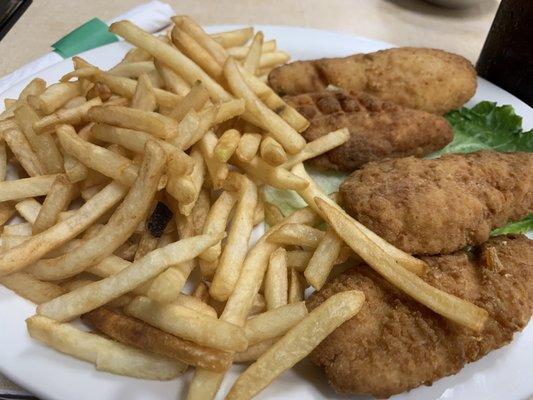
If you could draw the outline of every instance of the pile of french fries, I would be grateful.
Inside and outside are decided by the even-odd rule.
[[[264,84],[269,70],[287,61],[289,55],[276,49],[276,42],[249,28],[209,35],[189,16],[176,16],[171,29],[163,36],[152,36],[126,20],[112,25],[110,30],[134,45],[119,64],[106,72],[74,56],[74,70],[49,87],[42,79],[34,79],[15,100],[6,100],[6,110],[0,115],[0,220],[1,226],[0,283],[37,305],[36,315],[26,320],[29,335],[59,351],[95,364],[98,370],[147,379],[172,379],[191,366],[196,368],[188,393],[189,400],[213,399],[232,362],[253,362],[228,392],[228,399],[249,399],[307,355],[338,326],[355,315],[364,304],[364,295],[356,290],[336,294],[309,313],[305,305],[304,291],[310,286],[318,290],[325,284],[334,266],[359,257],[397,287],[442,316],[480,331],[488,314],[477,306],[429,286],[421,279],[426,263],[398,250],[349,216],[311,180],[302,163],[345,143],[350,135],[346,129],[337,130],[307,144],[301,134],[309,122]],[[263,191],[266,185],[299,192],[309,206],[284,217],[276,206],[265,201]],[[190,295],[183,291],[194,269],[200,270],[202,278]],[[249,245],[253,229],[265,221],[269,227],[256,243]],[[67,322],[80,317],[98,333],[83,332]],[[19,216],[26,222],[12,223],[13,216]],[[8,171],[19,179],[5,180]]]

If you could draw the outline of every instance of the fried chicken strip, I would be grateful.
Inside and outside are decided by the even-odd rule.
[[[311,360],[324,367],[329,381],[337,391],[345,393],[370,394],[380,398],[387,397],[456,373],[467,363],[478,360],[492,350],[503,346],[511,341],[514,333],[523,329],[529,321],[533,308],[533,242],[524,236],[502,236],[492,239],[478,248],[473,256],[461,251],[450,255],[423,258],[430,266],[423,279],[432,285],[483,307],[489,312],[490,316],[483,332],[477,333],[443,318],[404,295],[365,265],[359,265],[347,271],[312,296],[308,301],[308,306],[312,309],[336,292],[356,289],[364,292],[366,300],[359,314],[341,326],[324,340],[311,355]]]
[[[533,211],[533,153],[503,153],[483,151],[469,154],[452,154],[431,160],[419,159],[412,157],[369,163],[353,173],[339,188],[347,212],[377,234],[404,251],[414,254],[436,254],[451,253],[467,246],[480,244],[487,240],[492,230],[505,224],[510,220],[518,220]]]
[[[453,131],[445,118],[422,111],[399,106],[362,92],[353,92],[324,90],[316,92],[284,97],[287,103],[295,108],[310,121],[310,126],[302,134],[308,142],[340,128],[349,128],[350,138],[346,143],[312,160],[315,165],[324,169],[333,169],[351,172],[369,161],[410,156],[420,157],[442,148],[453,139]]]
[[[278,67],[271,71],[268,78],[270,86],[280,95],[291,95],[322,90],[331,84],[350,91],[363,91],[385,100],[410,108],[418,109],[437,114],[443,114],[464,104],[474,95],[477,86],[475,69],[468,60],[460,56],[436,49],[403,47],[389,49],[366,54],[357,54],[342,58],[328,58],[306,61],[299,61]]]

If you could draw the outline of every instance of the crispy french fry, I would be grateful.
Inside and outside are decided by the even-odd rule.
[[[154,62],[150,60],[122,63],[117,64],[116,66],[107,71],[110,74],[123,77],[132,78],[139,78],[141,75],[149,73],[155,69]]]
[[[156,68],[162,78],[166,88],[169,91],[183,97],[187,95],[191,89],[191,86],[179,75],[173,70],[164,64],[156,60],[155,63]]]
[[[257,66],[261,69],[268,68],[272,68],[279,65],[283,64],[290,60],[290,56],[288,53],[281,51],[274,51],[268,53],[262,54],[259,61],[259,66]]]
[[[0,141],[0,182],[5,180],[6,179],[7,169],[7,160],[6,145],[4,141]]]
[[[168,116],[180,122],[190,110],[200,111],[202,109],[209,99],[209,94],[208,92],[200,81],[196,81],[193,85],[191,89],[183,99],[176,107],[171,110]]]
[[[180,204],[179,206],[180,212],[184,215],[189,215],[191,212],[200,194],[201,189],[204,181],[205,175],[205,163],[202,156],[200,151],[194,147],[190,154],[193,162],[193,170],[190,176],[194,187],[193,200],[186,204]]]
[[[273,252],[270,257],[267,271],[264,280],[264,293],[267,309],[272,310],[287,304],[288,302],[288,280],[287,257],[287,253],[284,248],[280,247]]]
[[[215,318],[218,318],[216,310],[211,306],[203,302],[199,299],[193,296],[188,295],[180,293],[177,297],[172,303],[178,305],[185,307]]]
[[[11,202],[7,201],[9,202],[0,202],[0,226],[4,226],[5,223],[12,217],[16,210],[15,210],[14,206]]]
[[[34,109],[42,111],[46,115],[48,115],[65,105],[70,100],[80,95],[79,83],[69,82],[62,82],[48,86],[43,93],[33,96],[35,95],[28,96],[27,101]]]
[[[214,189],[220,189],[228,175],[229,171],[228,165],[224,162],[220,162],[215,156],[214,152],[217,141],[217,137],[212,131],[208,131],[199,142],[199,147],[205,162],[210,179]]]
[[[46,83],[43,79],[39,78],[34,78],[20,93],[18,98],[15,103],[6,108],[0,115],[0,121],[3,121],[14,116],[14,110],[26,102],[28,96],[33,95],[38,95],[42,93],[46,88]]]
[[[231,359],[229,353],[198,345],[192,342],[184,340],[153,327],[140,320],[117,313],[106,308],[99,308],[81,316],[83,320],[88,322],[98,330],[121,343],[177,360],[186,364],[217,371],[225,371],[230,365]]]
[[[131,108],[138,109],[144,111],[152,112],[156,109],[157,105],[155,94],[151,83],[149,77],[145,74],[141,74],[138,79],[137,86],[135,92],[131,101]]]
[[[31,236],[31,224],[27,222],[22,223],[12,224],[11,224],[4,227],[3,233],[9,235],[30,236]]]
[[[210,295],[215,299],[220,301],[227,300],[231,294],[239,277],[242,265],[248,250],[248,244],[253,227],[253,215],[257,200],[257,189],[254,183],[244,176],[242,176],[241,183],[241,187],[239,191],[239,198],[226,243],[221,255],[219,261],[210,289]]]
[[[217,33],[211,35],[211,37],[219,43],[225,48],[229,48],[237,46],[243,46],[248,40],[252,38],[253,34],[253,27],[248,27],[246,28],[238,29],[230,31]]]
[[[279,208],[275,205],[269,202],[265,201],[264,200],[265,215],[265,219],[267,223],[271,226],[278,224],[284,217],[283,214]]]
[[[258,151],[261,141],[261,135],[254,133],[244,133],[241,137],[239,143],[235,152],[236,157],[240,160],[244,162],[250,162],[256,155]]]
[[[265,214],[263,201],[259,198],[258,199],[256,206],[254,210],[253,221],[253,225],[256,226],[261,223],[265,220]]]
[[[96,235],[74,250],[58,258],[41,260],[31,267],[30,271],[37,277],[46,280],[55,280],[67,278],[76,275],[92,265],[99,262],[112,253],[133,234],[137,226],[144,218],[149,211],[151,204],[156,192],[158,183],[163,170],[164,164],[163,150],[156,143],[148,142],[144,159],[138,177],[122,203],[113,214],[107,223]]]
[[[45,167],[41,162],[33,151],[29,143],[23,133],[17,129],[13,129],[6,132],[4,136],[6,143],[16,158],[19,163],[29,175],[33,177],[43,175],[47,172]]]
[[[22,217],[28,222],[33,225],[40,211],[41,207],[40,203],[34,199],[26,199],[19,202],[15,205],[15,208]]]
[[[32,237],[22,244],[1,254],[0,255],[0,277],[21,269],[40,259],[44,255],[75,237],[99,218],[122,198],[126,193],[126,189],[121,185],[117,183],[111,183],[90,200],[79,209],[69,218]],[[55,179],[55,176],[51,176],[49,184],[51,185]],[[44,177],[28,178],[29,179],[35,179]]]
[[[289,281],[288,304],[297,303],[304,299],[304,295],[305,289],[304,280],[300,272],[299,272],[293,268],[289,268],[289,273],[290,277]]]
[[[236,200],[234,196],[227,191],[223,191],[215,202],[214,202],[207,215],[206,221],[203,230],[204,234],[224,231],[226,228],[230,214],[235,204]],[[210,262],[217,260],[221,253],[221,243],[218,243],[213,246],[205,250],[200,256],[201,259]]]
[[[192,295],[207,304],[210,298],[209,293],[209,288],[205,282],[204,281],[200,281],[196,287]]]
[[[20,296],[36,304],[40,304],[46,302],[63,294],[64,290],[59,286],[52,283],[42,282],[30,274],[18,272],[0,278],[0,283]]]
[[[168,380],[174,378],[186,369],[186,364],[153,354],[134,349],[116,342],[94,334],[82,331],[68,324],[62,324],[41,316],[34,316],[26,320],[28,331],[31,337],[47,344],[57,350],[83,360],[95,364],[97,369],[137,378],[148,379]]]
[[[30,197],[35,197],[47,194],[57,175],[43,175],[39,176],[8,181],[4,181],[0,182],[0,202],[23,199]]]
[[[49,191],[37,216],[32,228],[32,234],[37,234],[53,226],[57,221],[60,212],[65,211],[68,206],[73,199],[77,191],[75,187],[68,179],[66,175],[60,174],[56,178]]]
[[[152,56],[149,53],[142,49],[138,48],[133,48],[127,52],[123,60],[122,59],[122,63],[126,63],[143,61],[147,61],[152,60]]]
[[[342,241],[330,227],[322,238],[312,256],[305,270],[304,275],[307,281],[317,290],[321,289],[324,284],[340,253],[342,245]]]
[[[238,363],[247,363],[255,361],[276,343],[279,339],[279,337],[270,339],[257,343],[248,347],[245,351],[236,353],[233,359],[233,362]]]
[[[125,312],[130,315],[140,319],[164,331],[198,344],[221,350],[234,351],[241,351],[247,348],[248,342],[243,329],[236,325],[223,321],[175,304],[164,304],[158,303],[146,297],[137,297],[125,308]]]
[[[250,399],[271,383],[274,379],[306,356],[326,337],[340,325],[358,313],[364,301],[364,293],[357,291],[345,291],[332,296],[315,309],[269,349],[237,379],[226,398],[231,399]]]
[[[226,48],[227,55],[239,60],[240,60],[245,58],[251,46],[232,46],[234,47]],[[276,50],[277,45],[275,40],[269,40],[264,42],[261,48],[261,53],[263,54],[272,52]]]
[[[266,136],[262,141],[260,146],[260,150],[261,158],[271,165],[276,166],[283,164],[287,161],[287,154],[283,148],[276,140],[269,136]]]
[[[231,157],[237,148],[240,142],[241,136],[237,130],[233,129],[229,129],[224,132],[219,138],[214,150],[214,154],[217,159],[222,162],[227,162]]]
[[[248,338],[249,346],[271,339],[284,335],[287,331],[307,316],[308,312],[304,301],[281,306],[277,308],[260,314],[248,319],[244,327],[246,337]]]
[[[259,67],[264,37],[263,33],[260,31],[255,34],[255,35],[250,46],[246,55],[243,61],[243,68],[254,75]]]
[[[37,121],[33,125],[33,130],[39,134],[55,132],[54,131],[56,127],[61,124],[66,124],[77,125],[87,120],[88,113],[91,108],[102,104],[101,98],[95,98],[90,100],[78,107],[67,109],[61,109],[52,114],[46,116]]]
[[[246,103],[246,109],[261,126],[260,127],[266,130],[291,154],[298,153],[305,145],[305,139],[284,120],[266,106],[246,83],[237,66],[235,60],[228,58],[224,66],[224,75],[233,93],[237,96],[244,99]]]
[[[298,245],[303,246],[316,247],[322,239],[324,235],[324,232],[310,226],[301,224],[287,224],[280,228],[269,237],[269,240],[275,243],[286,245]]]

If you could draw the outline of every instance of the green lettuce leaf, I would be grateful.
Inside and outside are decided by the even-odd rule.
[[[522,126],[522,117],[516,115],[512,106],[508,105],[498,106],[495,102],[483,101],[471,108],[464,107],[450,112],[446,116],[454,131],[454,140],[441,150],[431,154],[426,158],[436,158],[445,153],[468,153],[481,150],[491,150],[504,152],[519,151],[533,152],[533,130],[523,131]],[[266,200],[278,206],[286,216],[296,209],[305,207],[306,203],[296,192],[268,187],[265,192]],[[331,171],[325,172],[306,166],[308,171],[322,189],[328,194],[336,191],[348,174]],[[533,218],[531,214],[521,221],[511,223],[492,232],[492,236],[510,233],[522,233],[533,230]]]

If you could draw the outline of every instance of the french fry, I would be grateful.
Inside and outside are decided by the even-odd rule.
[[[155,63],[156,68],[162,78],[166,88],[169,91],[183,97],[187,95],[191,89],[191,85],[188,84],[183,78],[170,68],[164,64],[156,60]]]
[[[269,349],[237,379],[226,398],[230,400],[241,399],[250,399],[265,388],[279,375],[290,368],[310,353],[317,345],[340,325],[358,313],[364,301],[364,293],[357,291],[345,291],[332,296],[316,308]]]
[[[62,82],[48,86],[41,94],[28,96],[27,101],[34,109],[39,110],[46,115],[50,114],[62,107],[70,100],[80,95],[79,83],[69,82]]]
[[[137,226],[145,217],[149,210],[157,189],[157,185],[162,173],[164,165],[163,151],[156,143],[148,142],[144,159],[137,178],[121,205],[115,211],[105,226],[93,237],[74,250],[58,258],[52,259],[40,260],[30,268],[31,273],[44,280],[57,280],[66,278],[76,275],[92,265],[99,262],[112,253],[133,234]]]
[[[292,245],[316,247],[322,239],[324,235],[324,232],[304,224],[287,224],[280,228],[269,237],[269,240],[275,243],[286,245]]]
[[[157,248],[158,238],[152,236],[150,232],[144,231],[142,235],[137,247],[133,260],[135,261],[143,257],[143,256]]]
[[[240,60],[245,58],[251,46],[232,46],[234,47],[226,48],[227,55],[239,60]],[[269,40],[264,42],[261,48],[261,53],[263,54],[272,52],[276,50],[277,45],[275,40]]]
[[[122,185],[113,182],[108,185],[94,197],[83,205],[69,218],[30,238],[22,244],[1,254],[0,255],[0,277],[15,272],[33,263],[52,250],[72,239],[82,232],[99,218],[122,198],[126,194],[126,190]],[[32,180],[46,178],[50,180],[49,185],[51,186],[56,177],[54,176],[44,176],[46,177],[27,178]],[[37,195],[32,195],[27,197],[32,197]],[[0,186],[6,183],[2,182]]]
[[[44,166],[33,151],[30,145],[22,132],[17,129],[13,129],[6,132],[4,136],[6,143],[20,164],[28,174],[29,176],[33,177],[47,174]]]
[[[164,304],[158,303],[146,297],[136,297],[125,309],[126,314],[136,317],[166,332],[201,345],[210,347],[221,350],[234,351],[241,351],[247,348],[248,342],[243,329],[238,326],[175,304]]]
[[[255,361],[276,343],[279,339],[279,337],[270,339],[257,343],[248,347],[245,351],[241,352],[235,353],[233,360],[233,362],[238,363],[247,363]]]
[[[78,80],[91,77],[96,74],[100,72],[100,71],[97,67],[89,65],[89,66],[82,67],[69,72],[60,78],[60,82],[68,82],[73,78],[78,78]]]
[[[220,136],[216,145],[214,149],[214,154],[217,159],[222,162],[227,162],[231,157],[237,148],[240,142],[241,136],[237,130],[233,129],[228,129]]]
[[[131,62],[125,63],[120,63],[106,72],[110,73],[109,74],[123,77],[132,78],[139,78],[141,75],[149,73],[155,69],[154,62],[150,60],[144,60],[142,61]]]
[[[11,218],[15,212],[16,211],[12,202],[0,202],[0,227],[5,225],[4,224]]]
[[[200,194],[201,189],[204,181],[205,175],[205,163],[202,156],[200,151],[195,148],[191,151],[190,155],[193,161],[193,170],[190,176],[193,184],[194,191],[193,196],[193,200],[186,204],[180,204],[179,207],[180,212],[184,215],[189,215],[191,212]]]
[[[121,343],[177,360],[186,364],[216,371],[224,371],[230,366],[231,360],[229,353],[198,345],[192,342],[178,338],[137,319],[129,317],[101,307],[82,316],[83,320],[88,322],[102,333]]]
[[[38,95],[42,93],[46,88],[46,83],[43,79],[39,78],[34,78],[21,92],[17,100],[3,111],[0,115],[0,121],[3,121],[14,116],[14,110],[26,102],[28,96],[33,95]]]
[[[220,240],[225,234],[203,235],[181,240],[150,252],[146,256],[114,275],[78,289],[39,306],[37,310],[38,314],[60,321],[66,321],[99,307],[120,296],[131,291],[144,282],[156,276],[172,265],[191,260],[206,248]]]
[[[54,132],[57,126],[61,124],[66,124],[77,125],[87,120],[88,113],[91,108],[102,104],[101,98],[95,98],[90,100],[78,107],[67,109],[60,109],[54,113],[46,116],[37,121],[33,125],[33,129],[37,134],[50,133]]]
[[[253,215],[257,200],[257,189],[254,183],[242,175],[241,182],[241,187],[239,191],[239,198],[228,235],[227,241],[220,257],[219,262],[210,289],[210,295],[215,299],[221,301],[227,300],[231,294],[239,277],[242,265],[248,250],[248,244],[253,227]]]
[[[176,107],[172,109],[168,116],[180,122],[190,110],[200,111],[209,100],[209,94],[208,92],[200,81],[196,81],[193,85],[191,89],[183,99]]]
[[[257,293],[253,301],[252,306],[249,312],[248,317],[251,317],[264,312],[266,311],[266,303],[264,298],[261,293]]]
[[[342,245],[342,241],[332,229],[330,228],[319,242],[305,270],[304,275],[307,281],[317,290],[321,289],[324,284],[340,253]]]
[[[147,111],[135,110],[126,107],[116,106],[108,106],[104,107],[94,107],[90,109],[87,116],[90,121],[104,123],[121,127],[126,128],[144,131],[160,138],[166,139],[175,137],[178,133],[178,123],[174,120],[157,113]]]
[[[89,174],[89,169],[75,158],[63,150],[64,169],[67,176],[71,183],[75,183],[86,180]]]
[[[68,206],[73,199],[75,194],[77,191],[74,185],[70,182],[66,176],[61,174],[57,176],[49,191],[37,216],[32,228],[32,234],[37,234],[49,228],[57,223],[58,217],[60,212],[65,211]]]
[[[208,213],[203,230],[204,234],[224,231],[227,225],[230,214],[235,204],[236,200],[234,196],[227,191],[223,191],[218,198],[213,204]],[[213,246],[205,250],[200,256],[201,259],[210,262],[217,260],[221,253],[221,243],[218,243]]]
[[[153,112],[157,106],[155,94],[151,83],[149,77],[145,74],[141,74],[139,77],[134,95],[131,101],[131,108],[140,110],[144,111]]]
[[[305,250],[292,250],[287,252],[287,265],[292,268],[298,271],[303,272],[306,268],[313,254],[313,251]]]
[[[264,37],[263,32],[257,32],[254,37],[246,55],[243,61],[243,68],[252,74],[255,74],[259,66]]]
[[[248,339],[249,346],[284,335],[287,331],[307,316],[308,312],[304,301],[292,304],[284,305],[272,310],[260,314],[248,319],[244,327],[245,334]]]
[[[410,255],[393,246],[357,221],[350,218],[360,232],[364,234],[371,242],[375,244],[384,251],[394,257],[400,265],[412,272],[419,274],[424,273],[427,267],[425,262]],[[348,216],[337,204],[322,192],[307,173],[302,164],[297,164],[292,170],[293,173],[305,180],[310,184],[305,189],[297,192],[310,206],[318,212],[321,213],[315,203],[314,198],[319,197],[330,205],[341,211]]]
[[[27,236],[31,236],[31,223],[25,222],[23,223],[11,224],[4,227],[3,233],[9,235]]]
[[[261,69],[268,68],[272,68],[279,65],[286,63],[290,60],[290,56],[288,53],[281,51],[274,51],[269,53],[261,54],[258,67]]]
[[[142,49],[138,48],[133,48],[127,52],[123,60],[122,59],[122,63],[126,63],[152,60],[152,56],[149,53]]]
[[[241,137],[238,145],[235,152],[236,157],[240,160],[244,162],[250,162],[256,155],[258,151],[261,141],[261,135],[254,133],[244,133]]]
[[[26,199],[19,202],[15,205],[15,208],[22,217],[28,222],[33,225],[40,211],[41,207],[40,203],[34,199]]]
[[[307,143],[302,150],[302,151],[297,154],[289,156],[282,166],[285,168],[289,169],[297,164],[325,153],[345,143],[349,139],[350,135],[347,127],[336,131],[331,132],[312,141]]]
[[[197,65],[175,48],[159,40],[128,21],[122,21],[111,24],[110,31],[122,37],[131,43],[147,51],[156,58],[181,75],[191,85],[199,79],[209,92],[211,97],[216,101],[227,101],[232,98],[224,89]]]
[[[0,283],[20,296],[36,304],[40,304],[46,302],[63,294],[64,290],[59,286],[55,284],[41,281],[30,274],[18,272],[0,278]]]
[[[212,317],[214,318],[218,318],[216,310],[211,306],[202,301],[196,297],[180,293],[177,297],[172,303],[178,305],[188,308]]]
[[[244,99],[246,103],[246,111],[250,113],[261,126],[260,127],[266,130],[291,154],[298,153],[305,145],[305,139],[284,120],[266,106],[246,83],[237,66],[235,60],[228,58],[224,66],[224,76],[227,80],[229,86],[234,94],[239,97]]]
[[[260,150],[261,158],[271,165],[276,166],[283,164],[287,161],[287,154],[283,148],[276,140],[269,136],[266,136],[262,141],[260,146]]]
[[[285,305],[288,303],[288,281],[287,258],[286,250],[284,248],[280,247],[273,252],[270,257],[267,271],[264,280],[264,293],[267,309],[272,310]]]
[[[271,226],[273,226],[277,224],[284,218],[283,214],[279,208],[275,205],[269,202],[265,201],[264,200],[265,215],[265,219],[267,223]]]
[[[222,70],[220,66],[210,53],[206,50],[192,37],[177,25],[175,25],[171,34],[172,41],[175,46],[213,78],[217,81],[219,81],[222,74]]]
[[[199,142],[199,147],[205,162],[210,179],[214,189],[220,189],[228,175],[229,171],[228,165],[225,163],[220,161],[215,157],[214,150],[218,140],[216,135],[212,131],[208,131]]]
[[[6,179],[7,169],[7,160],[6,145],[4,141],[0,141],[0,182],[5,180]]]
[[[264,221],[265,217],[265,214],[263,202],[259,197],[256,206],[254,210],[253,221],[253,225],[256,226]]]
[[[304,280],[300,272],[299,272],[293,268],[289,268],[289,273],[290,277],[289,281],[288,304],[297,303],[304,299],[304,295],[305,289]]]
[[[200,281],[196,287],[192,295],[207,304],[210,298],[209,293],[209,288],[205,282],[204,281]]]
[[[251,26],[246,28],[238,29],[230,31],[217,33],[211,35],[211,37],[219,43],[225,48],[229,48],[237,46],[242,46],[252,38],[253,34],[253,29]]]
[[[3,202],[11,200],[20,200],[25,198],[41,196],[47,194],[57,175],[43,175],[39,176],[8,181],[4,181],[0,182],[0,202]]]
[[[138,378],[147,379],[168,380],[174,378],[186,369],[186,364],[153,354],[137,350],[97,335],[79,330],[68,324],[62,324],[41,316],[34,316],[26,320],[28,331],[31,337],[47,344],[58,351],[68,354],[85,361],[95,364],[97,369]]]
[[[70,155],[74,157],[88,167],[122,183],[129,186],[134,182],[138,174],[138,168],[127,158],[104,148],[93,144],[80,138],[72,127],[68,125],[60,125],[57,129],[57,135],[63,149]]]

